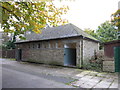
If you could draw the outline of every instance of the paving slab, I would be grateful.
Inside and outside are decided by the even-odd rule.
[[[94,77],[94,76],[87,75],[82,78],[85,78],[90,79]]]
[[[112,82],[107,83],[109,82],[102,81],[95,86],[92,88],[109,88],[109,87],[111,83]]]
[[[102,80],[98,79],[95,79],[93,78],[89,81],[92,81],[92,83],[96,83],[96,84]]]
[[[98,73],[97,76],[100,77],[104,77],[104,79],[107,75],[107,73]]]
[[[88,74],[91,76],[97,76],[98,74],[98,72],[92,71]]]
[[[85,83],[85,84],[80,85],[80,87],[85,88],[92,88],[94,86],[89,83]]]
[[[97,82],[97,80],[100,81],[104,79],[103,77],[94,76],[92,79],[96,80]]]
[[[94,82],[92,79],[87,82],[79,86],[84,88],[86,87],[87,88],[93,88],[97,83],[98,82]]]
[[[81,72],[82,73],[75,75],[78,77],[83,77],[89,74],[91,72],[89,71],[85,71]]]
[[[82,80],[75,82],[71,83],[71,85],[75,86],[79,86],[85,83],[85,81],[83,80]]]
[[[111,83],[115,80],[113,78],[107,79],[109,78],[105,78],[101,81],[109,82],[107,83],[111,82]]]
[[[118,74],[116,73],[108,73],[106,76],[106,78],[111,78],[118,79]]]
[[[115,79],[115,81],[113,81],[109,88],[118,88],[118,83]]]

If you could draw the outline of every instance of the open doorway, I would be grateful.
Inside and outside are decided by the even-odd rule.
[[[21,61],[22,59],[22,49],[17,49],[16,55],[16,59],[17,61]]]
[[[68,43],[64,45],[64,66],[76,66],[76,43]]]

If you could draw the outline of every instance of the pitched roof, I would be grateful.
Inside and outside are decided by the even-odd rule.
[[[56,27],[49,27],[45,29],[42,30],[42,34],[30,33],[29,35],[27,32],[26,36],[26,40],[22,41],[17,41],[20,42],[32,41],[41,40],[47,40],[51,39],[64,38],[68,37],[81,36],[91,39],[95,41],[97,41],[97,39],[96,39],[90,35],[86,33],[82,30],[74,25],[70,23],[69,24],[63,25]]]

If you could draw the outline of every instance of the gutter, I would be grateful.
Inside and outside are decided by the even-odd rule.
[[[37,40],[33,40],[27,41],[29,40],[25,41],[15,42],[15,44],[27,43],[32,42],[44,41],[51,40],[63,39],[76,37],[83,37],[83,40],[84,39],[88,39],[92,41],[100,43],[99,42],[101,41],[91,39],[87,37],[84,37],[81,35],[76,35],[78,36],[73,36],[65,37],[53,38],[49,39]]]

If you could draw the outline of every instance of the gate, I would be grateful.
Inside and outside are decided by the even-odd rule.
[[[120,72],[120,46],[116,47],[114,47],[114,52],[115,64],[115,72]]]

